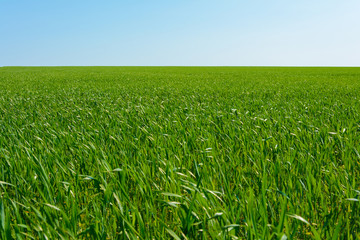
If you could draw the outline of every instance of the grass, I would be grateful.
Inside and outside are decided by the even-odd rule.
[[[360,68],[303,68],[171,67],[2,67],[0,74],[0,239],[7,239],[281,239],[360,239]]]

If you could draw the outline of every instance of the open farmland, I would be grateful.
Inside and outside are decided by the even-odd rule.
[[[0,239],[59,239],[187,239],[268,239],[272,238],[295,239],[360,239],[360,68],[345,68],[165,67],[2,67],[0,74]]]

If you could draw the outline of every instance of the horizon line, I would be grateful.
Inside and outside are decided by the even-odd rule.
[[[349,67],[353,68],[356,67],[360,67],[360,65],[358,66],[352,66],[346,65],[348,66],[336,65],[16,65],[12,66],[0,66],[0,68],[5,67],[58,67]]]

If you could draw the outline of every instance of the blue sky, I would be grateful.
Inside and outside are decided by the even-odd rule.
[[[128,65],[175,66],[318,66],[360,66],[360,0],[304,0],[300,1],[278,0],[250,0],[246,1],[236,0],[173,0],[169,1],[153,0],[96,1],[92,0],[56,0],[48,1],[32,0],[0,0],[0,66],[54,66],[101,65],[124,66]]]

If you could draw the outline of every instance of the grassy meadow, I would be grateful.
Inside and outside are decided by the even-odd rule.
[[[322,239],[360,239],[360,68],[193,67],[1,67],[0,72],[0,239]]]

